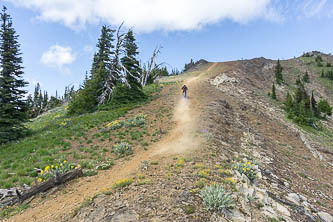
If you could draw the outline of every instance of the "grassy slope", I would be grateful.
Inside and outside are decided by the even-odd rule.
[[[31,131],[31,135],[21,140],[6,145],[0,146],[0,188],[9,188],[18,185],[27,184],[29,185],[36,181],[38,175],[33,168],[43,168],[47,165],[55,164],[60,161],[67,160],[82,164],[82,167],[93,168],[98,164],[108,161],[110,156],[104,154],[110,150],[92,144],[95,138],[100,141],[107,140],[112,140],[111,136],[117,137],[120,141],[123,135],[115,135],[107,130],[102,130],[108,122],[115,120],[124,115],[128,111],[143,104],[141,103],[134,103],[109,111],[101,111],[84,115],[71,117],[66,116],[67,105],[58,108],[31,121],[27,126]],[[151,96],[156,92],[160,90],[160,86],[156,85],[145,86],[145,93]],[[77,149],[72,149],[73,144],[83,144]],[[137,135],[133,135],[133,139]]]
[[[322,92],[321,95],[326,95],[323,97],[329,101],[333,101],[333,81],[326,78],[321,78],[320,76],[323,69],[325,73],[328,71],[333,69],[332,67],[326,67],[326,63],[328,58],[324,57],[322,63],[324,67],[318,67],[315,61],[315,57],[298,57],[300,58],[284,61],[281,63],[284,68],[284,73],[283,71],[285,81],[288,83],[287,89],[294,94],[296,88],[295,83],[298,76],[302,78],[306,69],[309,73],[310,77],[310,83],[306,84],[306,88],[310,91],[313,90],[318,95],[318,86]],[[299,126],[309,134],[314,140],[330,150],[333,150],[333,146],[332,142],[333,132],[332,130],[325,127],[326,126],[321,125],[321,130],[317,130],[311,127],[307,126]],[[297,63],[297,59],[301,61],[301,64]],[[330,122],[325,121],[326,124]]]

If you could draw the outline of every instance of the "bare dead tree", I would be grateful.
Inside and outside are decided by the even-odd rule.
[[[102,92],[98,99],[98,105],[104,104],[110,101],[113,91],[115,86],[120,82],[124,83],[127,87],[131,87],[125,77],[129,75],[137,80],[142,86],[146,85],[149,79],[155,79],[158,74],[156,71],[161,64],[156,64],[156,59],[162,47],[158,45],[153,52],[152,56],[148,62],[142,66],[142,70],[137,73],[139,77],[134,75],[126,69],[120,61],[120,56],[123,52],[123,44],[125,33],[122,33],[121,30],[123,23],[118,27],[116,34],[116,42],[113,59],[112,59],[107,77],[105,79],[102,85]]]
[[[119,26],[119,27],[117,31],[117,42],[115,47],[114,56],[111,62],[110,69],[110,70],[103,84],[102,92],[98,99],[98,103],[99,105],[104,104],[110,101],[112,94],[113,90],[117,83],[121,82],[125,84],[126,86],[130,88],[131,87],[129,83],[128,83],[126,79],[126,75],[129,75],[136,79],[140,83],[141,79],[135,76],[130,72],[126,69],[120,61],[120,56],[123,52],[123,50],[122,50],[125,33],[122,33],[121,30],[123,23]],[[140,75],[138,76],[141,76],[141,72]]]
[[[114,88],[121,77],[122,74],[120,69],[119,68],[120,61],[119,60],[120,55],[122,51],[121,49],[123,44],[125,34],[120,32],[123,25],[123,23],[118,27],[117,34],[117,42],[115,47],[114,56],[111,62],[110,69],[106,78],[103,84],[102,91],[102,92],[98,99],[98,103],[99,105],[107,103],[111,98],[112,93]]]
[[[162,46],[157,46],[153,52],[152,56],[148,62],[147,65],[145,63],[142,67],[141,81],[140,82],[142,86],[145,86],[150,78],[155,79],[157,76],[156,72],[153,72],[163,63],[157,64],[156,63],[156,59],[158,55],[161,51]]]

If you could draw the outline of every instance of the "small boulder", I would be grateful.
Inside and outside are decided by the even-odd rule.
[[[300,205],[300,202],[301,200],[298,194],[294,193],[289,193],[286,198],[287,200],[293,203],[298,206]]]
[[[276,202],[274,205],[275,208],[278,213],[288,217],[292,216],[291,215],[288,209],[282,205]]]
[[[111,222],[135,222],[139,221],[139,216],[135,211],[131,209],[125,209],[127,208],[119,210],[113,217],[112,216]]]
[[[333,222],[333,216],[332,216],[329,214],[325,212],[319,212],[318,215],[320,219],[324,222]]]

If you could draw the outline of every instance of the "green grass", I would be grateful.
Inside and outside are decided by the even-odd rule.
[[[14,207],[10,207],[2,209],[0,209],[0,220],[11,217],[12,216],[21,212],[26,209],[30,207],[28,204],[21,204],[21,205]]]
[[[68,105],[64,105],[55,109],[51,112],[43,114],[27,123],[27,127],[31,133],[23,139],[0,146],[0,188],[8,188],[22,183],[31,184],[37,180],[37,174],[33,168],[43,168],[47,165],[55,164],[59,160],[69,160],[76,163],[81,163],[82,167],[90,169],[94,167],[94,163],[90,159],[103,160],[105,155],[102,147],[95,146],[89,148],[89,145],[103,136],[108,139],[111,136],[109,131],[102,131],[106,124],[123,116],[130,110],[134,108],[145,104],[157,97],[155,93],[161,91],[161,86],[153,84],[145,87],[144,92],[150,97],[146,101],[138,103],[125,104],[110,110],[103,110],[78,116],[66,116],[66,112]],[[99,132],[90,137],[88,131],[94,128],[101,128]],[[81,144],[79,148],[75,149],[71,146],[74,139]],[[133,137],[139,138],[141,135],[137,132]]]
[[[118,181],[112,185],[112,189],[115,190],[121,189],[130,185],[133,181],[132,179],[122,179]]]

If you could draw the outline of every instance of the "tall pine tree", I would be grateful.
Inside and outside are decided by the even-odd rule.
[[[45,111],[47,108],[48,103],[49,99],[48,100],[48,95],[47,91],[44,90],[43,100],[42,105],[42,109]]]
[[[135,38],[132,30],[129,30],[125,36],[123,45],[125,53],[124,57],[122,59],[121,57],[121,62],[125,68],[126,68],[129,73],[127,73],[126,78],[127,82],[129,83],[131,87],[136,89],[141,87],[140,80],[139,82],[140,76],[140,71],[139,62],[136,57],[140,53],[136,50],[138,50],[138,48],[135,42]]]
[[[282,72],[283,68],[280,63],[280,59],[279,61],[278,59],[277,64],[275,68],[275,75],[276,83],[279,85],[281,85],[283,81],[283,77]]]
[[[276,91],[275,85],[273,82],[272,89],[272,94],[271,95],[272,99],[277,100]]]
[[[308,83],[310,82],[310,78],[308,73],[307,70],[303,77],[303,82]]]
[[[2,13],[0,13],[1,18],[0,41],[0,69],[1,67],[0,76],[0,144],[17,139],[23,136],[26,130],[24,124],[27,120],[28,117],[27,112],[28,109],[27,104],[24,98],[26,91],[22,89],[28,84],[22,78],[23,72],[21,52],[20,51],[20,45],[18,42],[18,36],[13,27],[12,20],[5,7],[3,7]]]
[[[312,90],[311,101],[311,107],[313,114],[317,117],[319,117],[319,115],[317,107],[317,103],[314,97],[314,93]]]
[[[98,40],[97,47],[98,51],[94,54],[92,66],[90,73],[90,77],[84,81],[84,83],[82,87],[70,102],[69,111],[70,114],[81,114],[95,110],[98,104],[98,98],[101,94],[101,90],[103,86],[103,83],[110,69],[113,52],[112,50],[114,47],[113,43],[114,37],[114,31],[107,26],[103,26],[101,30],[101,34]]]

